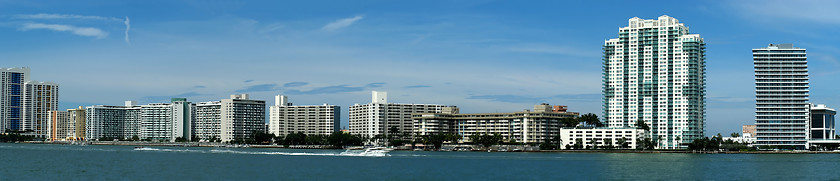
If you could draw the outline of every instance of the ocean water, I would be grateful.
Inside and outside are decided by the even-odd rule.
[[[342,150],[316,150],[248,148],[148,147],[136,150],[133,146],[95,146],[20,144],[0,144],[0,180],[550,180],[836,180],[840,179],[840,154],[710,154],[602,153],[520,153],[392,151],[387,155],[371,155],[363,156],[356,153],[346,153]]]

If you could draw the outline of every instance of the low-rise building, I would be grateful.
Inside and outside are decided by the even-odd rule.
[[[555,111],[551,105],[544,104],[534,106],[534,111],[526,110],[521,112],[501,113],[482,113],[460,114],[457,109],[442,109],[442,113],[416,113],[412,115],[415,133],[419,135],[444,134],[448,133],[457,134],[462,136],[462,141],[470,142],[470,136],[483,134],[492,135],[497,134],[502,136],[505,140],[523,143],[541,143],[555,135],[559,134],[562,126],[561,120],[565,118],[574,118],[580,115],[576,112],[566,112],[565,108],[561,111]]]
[[[579,148],[589,148],[611,146],[615,148],[631,149],[635,149],[639,146],[637,140],[646,138],[646,133],[643,129],[631,128],[563,128],[559,131],[563,146],[559,149],[573,149],[577,144]]]

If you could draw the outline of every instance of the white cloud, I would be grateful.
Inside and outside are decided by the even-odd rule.
[[[126,16],[124,23],[126,27],[125,32],[125,42],[130,45],[130,44],[129,33],[128,35],[130,28],[130,21],[128,16]]]
[[[20,19],[76,19],[97,20],[119,21],[123,21],[121,19],[117,18],[110,17],[92,16],[79,15],[63,14],[49,14],[41,13],[39,14],[28,14],[16,15],[13,17]]]
[[[55,24],[30,23],[29,23],[25,23],[21,29],[23,31],[39,29],[44,29],[56,31],[68,31],[72,33],[77,35],[84,36],[95,37],[99,39],[107,37],[108,33],[101,30],[97,28],[85,27],[78,27],[69,25]]]
[[[345,28],[364,18],[363,16],[354,16],[354,17],[336,20],[336,21],[326,24],[322,29],[322,30],[329,31],[334,31],[336,30]]]

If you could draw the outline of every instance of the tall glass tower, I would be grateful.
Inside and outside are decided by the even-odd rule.
[[[797,48],[790,44],[771,44],[767,47],[752,50],[755,70],[756,92],[756,146],[782,146],[800,149],[807,149],[809,113],[809,81],[807,67],[806,49]]]
[[[22,129],[24,98],[24,86],[25,82],[29,81],[29,75],[30,69],[27,67],[20,68],[0,68],[0,133],[9,130],[17,131]]]
[[[657,142],[657,148],[666,149],[686,148],[688,143],[704,136],[705,106],[705,42],[698,34],[689,34],[689,28],[670,16],[664,15],[656,19],[647,20],[636,17],[629,19],[629,26],[619,28],[618,38],[606,40],[604,44],[603,71],[604,116],[607,120],[608,126],[616,128],[629,127],[636,127],[637,122],[647,124],[651,129],[648,136]]]

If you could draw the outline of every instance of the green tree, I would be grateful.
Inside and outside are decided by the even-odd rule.
[[[616,140],[617,144],[617,147],[621,149],[624,149],[628,147],[629,145],[628,141],[627,143],[627,138],[625,137],[621,137]]]
[[[571,117],[565,117],[560,120],[561,126],[564,127],[568,128],[575,127],[580,123],[579,119],[578,119]]]
[[[588,126],[593,127],[603,127],[604,125],[600,120],[597,115],[596,115],[592,113],[586,113],[588,114],[581,115],[579,119],[579,122],[582,122]]]
[[[740,137],[740,134],[735,132],[731,133],[730,136],[734,138],[735,137]]]
[[[363,142],[361,137],[356,135],[352,135],[348,133],[339,132],[335,132],[326,138],[328,143],[336,147],[351,146],[355,146],[362,145],[362,141]]]
[[[136,135],[135,135],[131,137],[131,141],[138,141],[141,139]]]
[[[493,145],[500,143],[502,140],[502,136],[498,134],[489,135],[487,134],[483,134],[479,135],[478,134],[470,136],[470,138],[474,144],[477,144],[482,145],[486,148],[488,148]]]
[[[636,128],[638,129],[642,129],[646,131],[650,131],[650,129],[651,129],[649,125],[644,123],[645,122],[641,120],[637,120],[639,121],[636,121]]]

